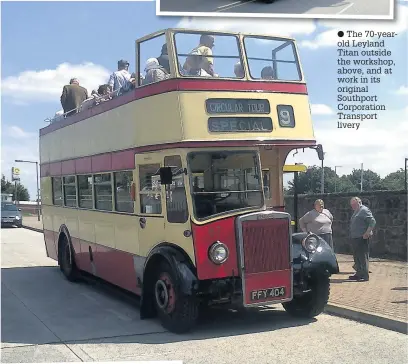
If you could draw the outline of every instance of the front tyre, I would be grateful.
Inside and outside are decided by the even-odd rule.
[[[324,275],[318,277],[314,277],[309,284],[310,291],[302,295],[293,297],[292,301],[288,302],[282,304],[285,310],[291,315],[297,317],[307,318],[311,318],[316,316],[323,312],[326,305],[328,301],[330,293],[330,280],[328,276]]]
[[[198,303],[193,296],[184,295],[181,291],[180,286],[176,280],[176,275],[175,273],[168,263],[162,262],[157,272],[153,287],[154,297],[154,301],[156,310],[163,327],[171,332],[180,334],[187,332],[193,328],[196,325],[198,317]]]
[[[64,275],[68,280],[73,282],[78,280],[79,276],[79,271],[75,263],[74,255],[72,247],[69,243],[67,238],[65,236],[61,242],[60,249],[61,249],[60,256],[60,262],[59,260],[60,269]]]

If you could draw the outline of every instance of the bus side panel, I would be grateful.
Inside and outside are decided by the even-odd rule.
[[[116,250],[105,246],[97,245],[96,248],[95,260],[97,276],[109,282],[122,288],[137,294],[140,294],[141,290],[137,282],[137,278],[134,265],[133,255],[128,253]]]
[[[45,230],[44,228],[44,237],[46,248],[47,256],[52,259],[57,260],[58,260],[56,246],[55,248],[54,233],[53,231]]]
[[[42,211],[43,229],[45,244],[46,246],[47,256],[54,260],[58,260],[57,249],[56,243],[58,238],[58,233],[56,233],[53,224],[52,216],[53,214],[53,208],[50,206],[42,206]]]
[[[201,225],[192,224],[193,236],[196,261],[198,278],[201,280],[222,278],[234,276],[239,276],[235,227],[235,217],[231,217]],[[226,262],[220,265],[215,264],[208,258],[208,251],[211,245],[218,240],[223,243],[228,247],[229,253],[229,257]]]

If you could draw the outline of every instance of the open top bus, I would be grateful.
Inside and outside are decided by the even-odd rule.
[[[314,148],[322,158],[323,153],[314,136],[306,85],[294,39],[262,35],[177,29],[167,29],[136,40],[136,80],[134,89],[108,100],[78,109],[73,115],[63,117],[40,130],[41,185],[44,233],[47,256],[57,260],[65,277],[75,281],[84,271],[141,296],[141,318],[149,318],[158,315],[164,327],[174,332],[183,332],[193,328],[202,305],[236,305],[247,307],[280,303],[291,314],[310,318],[322,312],[329,298],[329,276],[338,272],[337,260],[329,245],[316,235],[292,232],[290,215],[284,211],[283,170],[288,153],[297,148]],[[167,49],[168,73],[165,79],[147,84],[140,78],[147,60],[160,55],[161,49]],[[210,53],[206,48],[190,59],[204,35],[215,40]],[[190,70],[212,63],[213,74]]]

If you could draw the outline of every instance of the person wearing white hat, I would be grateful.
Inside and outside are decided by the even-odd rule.
[[[145,70],[146,74],[145,75],[145,79],[143,80],[143,84],[148,84],[161,81],[166,79],[170,76],[169,75],[165,68],[161,66],[156,58],[150,58],[146,61]]]

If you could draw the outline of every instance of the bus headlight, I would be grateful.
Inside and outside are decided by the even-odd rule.
[[[228,259],[229,253],[227,246],[219,241],[217,241],[210,246],[208,254],[211,261],[216,264],[221,264],[225,262]]]
[[[309,234],[307,237],[302,240],[302,245],[308,252],[313,253],[316,251],[319,245],[319,239],[317,235],[313,234]]]

